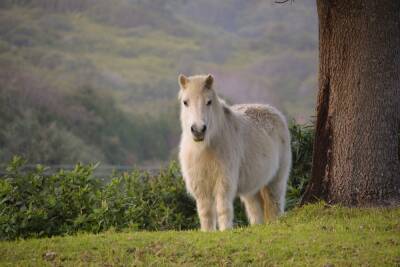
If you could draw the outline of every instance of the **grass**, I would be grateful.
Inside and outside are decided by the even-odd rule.
[[[132,232],[117,233],[109,232],[96,235],[90,234],[81,234],[74,236],[21,240],[0,243],[0,266],[44,266],[48,265],[63,266],[144,266],[196,265],[200,266],[223,265],[302,266],[400,266],[400,208],[384,209],[366,209],[346,208],[319,203],[295,209],[277,221],[267,225],[235,229],[227,232],[203,233],[198,231]]]

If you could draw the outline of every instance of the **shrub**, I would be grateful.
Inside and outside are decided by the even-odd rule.
[[[286,210],[290,209],[296,206],[299,202],[304,192],[311,175],[314,131],[313,127],[309,125],[301,125],[293,123],[289,127],[291,135],[292,163],[292,167],[288,184],[286,199]]]
[[[194,203],[187,195],[176,163],[172,163],[166,170],[161,171],[157,177],[152,177],[146,173],[135,172],[128,174],[114,175],[108,183],[103,182],[92,175],[95,165],[84,165],[77,164],[74,170],[70,171],[61,170],[51,175],[45,175],[45,167],[38,165],[34,170],[27,173],[21,172],[25,162],[21,157],[14,157],[12,161],[7,167],[5,175],[0,181],[0,235],[2,239],[10,239],[18,237],[46,236],[75,233],[79,231],[98,232],[106,230],[112,227],[116,229],[130,228],[152,230],[177,229],[187,229],[196,227],[198,223]]]

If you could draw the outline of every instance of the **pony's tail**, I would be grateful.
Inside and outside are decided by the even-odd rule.
[[[264,216],[264,222],[268,222],[272,221],[277,218],[278,214],[278,210],[277,203],[275,203],[272,197],[269,189],[267,186],[263,186],[259,192],[261,196]]]

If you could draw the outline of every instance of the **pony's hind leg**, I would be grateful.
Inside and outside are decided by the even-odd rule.
[[[255,193],[257,194],[251,195],[246,195],[240,196],[241,199],[245,206],[247,216],[250,224],[262,224],[264,221],[263,204],[263,200],[261,195],[260,192]]]
[[[274,199],[270,191],[269,186],[263,186],[260,190],[260,194],[263,200],[263,204],[264,218],[265,222],[269,222],[274,220],[279,214],[279,206],[278,208],[279,203]]]
[[[279,215],[283,213],[285,208],[285,199],[287,187],[287,183],[290,171],[291,161],[291,156],[289,153],[286,158],[283,161],[277,173],[274,178],[268,185],[270,196],[273,202],[276,203],[277,207],[277,215]]]

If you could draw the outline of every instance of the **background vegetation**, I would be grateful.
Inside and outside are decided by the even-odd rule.
[[[165,1],[120,0],[5,0],[0,2],[0,126],[0,163],[6,163],[16,154],[23,155],[30,163],[55,164],[74,164],[79,161],[86,163],[100,161],[107,164],[154,164],[174,158],[180,132],[176,94],[177,96],[177,74],[213,73],[216,77],[218,91],[231,102],[257,102],[272,103],[300,122],[306,122],[313,111],[315,79],[317,29],[314,1],[308,0],[287,6],[277,5],[270,1],[210,1],[179,0]]]

